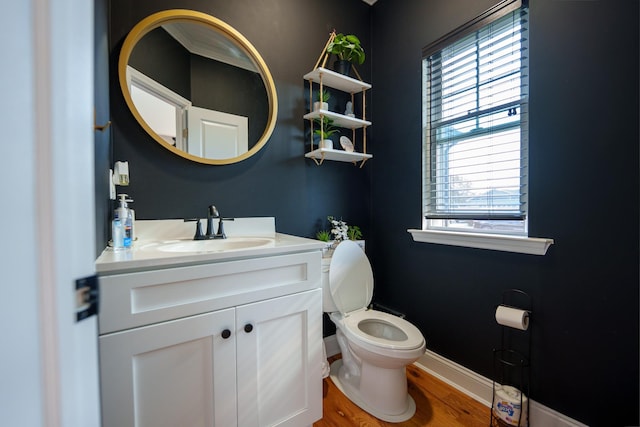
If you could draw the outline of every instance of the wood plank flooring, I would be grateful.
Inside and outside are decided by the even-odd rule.
[[[313,424],[313,427],[389,427],[393,426],[408,427],[485,427],[490,425],[490,409],[441,381],[414,365],[409,365],[407,371],[409,392],[415,401],[417,408],[416,413],[410,420],[400,423],[391,423],[382,421],[366,413],[346,398],[336,387],[330,378],[324,378],[323,419]],[[336,360],[334,356],[330,361]]]

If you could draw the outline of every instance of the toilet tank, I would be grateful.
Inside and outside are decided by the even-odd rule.
[[[329,285],[329,270],[332,257],[322,257],[321,272],[322,293],[323,297],[323,312],[330,313],[339,311],[334,302],[331,296],[331,293]]]

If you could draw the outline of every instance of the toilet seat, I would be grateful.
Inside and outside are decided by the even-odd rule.
[[[342,320],[344,326],[344,330],[349,339],[356,340],[361,344],[367,344],[376,348],[381,348],[393,350],[414,350],[424,346],[425,342],[422,334],[417,327],[402,318],[386,313],[375,310],[362,310],[350,314]],[[366,331],[367,326],[362,323],[374,323],[384,324],[388,328],[387,332],[398,334],[398,336],[380,336],[381,334],[372,335]],[[378,328],[377,324],[374,328]]]
[[[349,339],[356,340],[365,345],[391,350],[415,350],[424,345],[424,339],[420,331],[411,323],[399,317],[379,311],[365,309],[371,302],[373,291],[373,273],[367,257],[360,247],[352,241],[343,241],[336,247],[330,264],[329,275],[329,287],[333,301],[341,316],[332,315],[333,319],[339,321],[344,326],[345,332]]]

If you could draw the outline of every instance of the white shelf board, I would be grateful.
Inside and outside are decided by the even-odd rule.
[[[362,153],[358,152],[349,152],[342,150],[319,148],[305,154],[305,157],[314,159],[322,161],[325,160],[348,162],[356,163],[365,160],[367,160],[373,157],[371,154]]]
[[[371,88],[371,84],[366,83],[350,77],[325,68],[320,67],[304,75],[304,79],[320,84],[320,79],[322,76],[322,84],[349,93],[357,93]]]
[[[333,120],[333,125],[344,128],[352,129],[356,129],[372,125],[370,121],[363,120],[358,118],[346,116],[338,113],[327,110],[319,110],[303,115],[304,119],[320,119],[321,116],[324,116]]]

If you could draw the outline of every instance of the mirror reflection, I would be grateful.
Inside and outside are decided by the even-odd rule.
[[[161,12],[145,19],[132,30],[123,46],[119,70],[123,94],[134,116],[154,139],[177,154],[202,163],[225,164],[243,160],[258,151],[268,139],[275,124],[276,106],[275,88],[268,69],[253,46],[232,28],[217,19],[198,12],[177,10]]]

